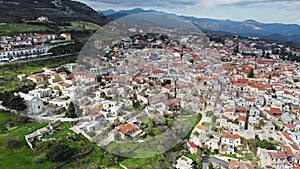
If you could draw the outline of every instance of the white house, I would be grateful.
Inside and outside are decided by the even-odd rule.
[[[257,153],[257,154],[259,157],[260,158],[261,166],[264,167],[270,166],[274,168],[284,168],[288,167],[287,164],[287,157],[285,152],[281,151],[273,150],[269,150],[258,148]]]
[[[19,91],[19,96],[25,100],[25,103],[27,107],[27,113],[30,114],[36,114],[34,115],[42,113],[45,109],[45,107],[43,101],[39,98],[32,96],[31,95],[20,92]]]
[[[221,140],[220,149],[224,152],[228,154],[234,154],[236,149],[240,144],[241,146],[241,139],[239,135],[235,134],[224,134],[221,138]]]
[[[47,89],[43,89],[37,88],[39,89],[36,89],[29,91],[29,95],[39,98],[51,97],[53,92],[52,89],[48,88]]]
[[[193,169],[194,166],[193,161],[193,160],[185,156],[182,156],[178,159],[177,159],[175,167],[177,169]]]
[[[187,142],[187,145],[189,150],[191,154],[197,154],[197,152],[198,150],[196,145],[192,142]]]

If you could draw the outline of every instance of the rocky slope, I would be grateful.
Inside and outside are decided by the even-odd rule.
[[[58,23],[76,21],[80,21],[78,20],[84,21],[91,22],[95,23],[99,25],[103,25],[108,22],[104,15],[98,13],[88,6],[82,3],[70,0],[13,0],[9,1],[5,0],[0,0],[0,22],[7,23],[19,23],[25,20],[34,20],[40,16],[46,16],[50,19],[48,20]]]

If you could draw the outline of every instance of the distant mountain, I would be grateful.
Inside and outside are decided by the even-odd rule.
[[[300,25],[294,24],[287,24],[275,23],[267,24],[258,22],[254,20],[237,21],[227,20],[221,20],[205,18],[200,18],[189,16],[179,16],[175,14],[169,14],[182,18],[191,22],[204,31],[209,32],[221,33],[228,34],[232,34],[246,37],[250,36],[253,37],[257,37],[267,39],[279,40],[288,41],[292,41],[300,43]],[[123,10],[119,11],[106,15],[110,19],[117,19],[127,15],[145,12],[159,12],[154,10],[145,10],[140,8],[136,8],[131,10]]]
[[[0,22],[11,23],[19,23],[23,20],[33,20],[40,16],[47,16],[51,21],[58,22],[83,21],[95,23],[99,25],[103,25],[108,22],[105,16],[98,13],[88,6],[80,2],[69,0],[12,0],[6,1],[0,1]]]
[[[111,19],[115,20],[113,19],[118,19],[118,18],[133,14],[148,12],[157,12],[159,11],[151,10],[145,10],[141,8],[133,8],[135,9],[128,10],[124,10],[116,11],[112,13],[108,14],[104,14],[107,13],[108,11],[108,13],[112,11],[110,10],[109,10],[101,12],[102,13],[106,16],[107,16],[107,18]]]
[[[106,16],[109,15],[111,15],[117,12],[118,11],[116,11],[112,9],[108,9],[110,10],[100,11],[102,10],[97,11],[97,12]]]

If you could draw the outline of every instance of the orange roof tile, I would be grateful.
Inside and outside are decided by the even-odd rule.
[[[97,118],[101,116],[103,114],[99,112],[95,112],[97,113],[93,113],[91,116],[94,118]]]
[[[230,138],[238,139],[241,137],[237,134],[233,134],[227,133],[228,134],[223,134],[223,137]]]
[[[71,86],[71,84],[65,83],[61,83],[63,84],[59,84],[63,87],[67,87]]]
[[[295,144],[289,144],[290,147],[295,150],[300,150],[298,146]]]
[[[115,75],[110,75],[105,77],[107,79],[116,79],[118,77]],[[139,82],[138,80],[137,82]]]
[[[282,132],[280,133],[288,140],[292,142],[293,141],[289,134],[285,132],[280,131]]]
[[[135,128],[132,124],[128,123],[124,125],[118,127],[119,131],[123,134],[127,134],[129,132],[133,131]]]
[[[268,152],[268,154],[271,158],[272,159],[285,159],[286,158],[286,154],[283,152]]]
[[[282,149],[286,154],[288,157],[293,157],[294,155],[291,150],[289,146],[283,146]]]
[[[243,161],[239,161],[237,160],[231,159],[229,163],[229,168],[232,169],[236,169],[236,167],[238,167],[237,169],[254,169],[253,165],[249,163]]]
[[[162,87],[166,89],[171,89],[171,86],[167,85]]]
[[[282,113],[281,109],[279,108],[272,108],[274,107],[270,108],[270,114],[273,115],[281,115]]]
[[[238,121],[242,121],[246,122],[246,117],[245,116],[241,116],[237,118]]]
[[[208,128],[202,125],[198,124],[196,126],[197,129],[205,131],[208,131]]]

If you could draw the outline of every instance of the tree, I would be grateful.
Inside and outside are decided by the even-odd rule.
[[[16,96],[12,94],[11,94],[6,104],[8,108],[13,109],[19,111],[25,110],[27,107],[25,103],[24,98],[23,100],[20,96]]]
[[[264,120],[262,118],[261,120],[260,118],[259,123],[261,126],[265,124]]]
[[[270,150],[271,149],[275,149],[274,145],[266,140],[264,138],[262,141],[258,141],[256,144],[256,147],[260,147],[261,148]]]
[[[264,49],[261,57],[265,57],[266,53],[265,55],[265,51]]]
[[[268,51],[266,54],[266,58],[271,58],[270,55],[270,53]]]
[[[254,78],[254,71],[255,70],[251,69],[248,74],[247,77],[250,78]]]
[[[214,169],[213,165],[214,164],[210,163],[209,162],[208,169]]]
[[[237,118],[233,121],[233,124],[239,124],[239,122]]]
[[[64,161],[72,157],[74,154],[75,153],[73,149],[67,145],[62,144],[58,144],[53,146],[52,146],[46,154],[47,159],[50,161],[55,162]]]
[[[97,75],[97,81],[98,83],[102,82],[102,75]]]
[[[75,111],[75,106],[73,102],[70,102],[69,106],[66,112],[66,117],[71,118],[77,118],[77,115]]]
[[[236,54],[239,53],[239,46],[238,43],[234,49],[234,53]]]
[[[100,94],[100,98],[107,98],[106,94],[103,92]]]

